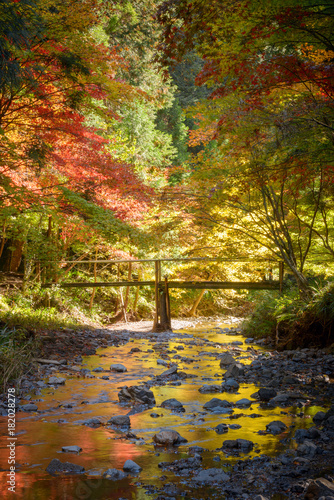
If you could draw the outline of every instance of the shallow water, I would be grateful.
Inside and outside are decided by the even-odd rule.
[[[221,384],[223,372],[217,360],[208,354],[222,352],[237,341],[242,342],[238,347],[243,349],[238,358],[244,365],[253,361],[246,348],[253,347],[258,351],[265,353],[264,349],[244,343],[244,338],[238,335],[231,336],[217,328],[227,328],[231,325],[205,324],[182,332],[194,336],[177,339],[177,331],[175,338],[165,343],[148,340],[133,340],[119,347],[99,348],[96,355],[83,358],[83,368],[103,367],[108,373],[93,373],[96,378],[84,378],[79,374],[66,375],[66,384],[54,390],[50,388],[42,389],[42,396],[33,396],[30,402],[36,402],[40,412],[19,412],[16,417],[16,461],[17,465],[16,482],[16,498],[29,499],[110,499],[129,498],[144,499],[151,498],[139,483],[162,485],[161,475],[165,476],[167,482],[183,481],[172,473],[158,468],[160,462],[189,457],[188,448],[197,444],[207,450],[203,454],[203,467],[223,467],[225,471],[238,459],[262,454],[274,455],[284,450],[282,438],[288,437],[299,427],[308,427],[312,425],[312,416],[322,408],[311,406],[303,408],[304,417],[298,417],[301,408],[279,408],[263,409],[256,401],[247,409],[234,409],[233,414],[211,414],[203,409],[203,405],[214,397],[234,402],[251,396],[259,388],[252,384],[242,384],[237,394],[226,393],[202,394],[197,391],[204,383]],[[190,363],[177,360],[179,370],[198,377],[184,379],[181,386],[170,385],[153,387],[157,407],[130,416],[131,430],[139,439],[124,439],[124,434],[105,426],[94,428],[82,425],[83,420],[99,416],[104,423],[112,416],[130,413],[131,407],[120,405],[118,401],[119,388],[125,385],[137,385],[163,372],[166,368],[156,363],[165,351],[175,351],[168,354],[172,362],[175,355],[193,359]],[[1,444],[0,477],[3,498],[13,498],[14,494],[7,492],[8,451],[7,446],[7,417],[0,417]],[[165,428],[176,430],[189,441],[185,445],[169,450],[155,448],[152,439],[154,434]],[[111,481],[98,477],[108,468],[122,469],[126,459],[132,459],[144,469],[138,477],[130,477],[121,481]],[[86,471],[85,475],[53,477],[44,471],[53,458],[82,465]],[[247,455],[240,453],[240,457],[227,457],[223,451],[215,451],[225,439],[247,438],[255,443],[253,451]],[[278,436],[257,434],[272,420],[282,420],[288,427],[287,432]],[[175,398],[183,404],[186,413],[175,413],[158,406],[168,398]],[[241,425],[240,429],[230,429],[226,434],[218,435],[213,428],[220,423]],[[79,445],[83,450],[80,454],[62,453],[62,446]],[[125,373],[109,372],[110,364],[123,363],[129,370]],[[133,347],[139,347],[141,352],[129,353]],[[162,416],[156,419],[150,416],[154,411]],[[101,376],[107,374],[111,380],[102,380]],[[252,418],[251,414],[260,414],[262,417]],[[221,461],[213,461],[213,457],[219,457]],[[204,492],[198,491],[199,499]],[[63,408],[69,404],[73,408]],[[176,349],[181,345],[183,350]]]

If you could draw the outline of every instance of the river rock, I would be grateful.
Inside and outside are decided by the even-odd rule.
[[[239,376],[243,376],[245,368],[243,364],[239,363],[235,363],[235,364],[229,366],[229,367],[224,375],[224,379],[233,378],[235,378]]]
[[[318,425],[322,423],[325,418],[326,413],[322,411],[318,411],[314,416],[313,418],[313,422]]]
[[[215,428],[216,433],[219,434],[227,433],[229,429],[228,425],[224,423],[220,424],[218,424]]]
[[[223,471],[222,469],[218,468],[212,468],[204,470],[203,470],[196,474],[192,478],[195,483],[199,483],[210,484],[218,482],[225,482],[230,480],[230,476]]]
[[[112,371],[122,373],[127,372],[127,368],[124,365],[120,364],[112,364],[110,367],[110,371]]]
[[[82,448],[76,445],[71,445],[73,446],[66,446],[62,447],[62,452],[78,453],[82,451]]]
[[[312,427],[308,429],[297,429],[295,433],[295,437],[296,441],[300,443],[305,441],[305,439],[316,439],[320,438],[321,435],[319,431],[314,427]]]
[[[123,469],[125,472],[138,473],[142,470],[142,467],[141,467],[133,461],[129,459],[124,463],[123,468]]]
[[[240,387],[238,382],[234,379],[233,378],[229,378],[224,382],[222,384],[222,388],[227,391],[231,392],[234,391],[238,391],[239,387]]]
[[[97,367],[92,370],[94,372],[102,372],[105,370],[101,367]]]
[[[316,500],[323,496],[327,497],[330,496],[334,496],[334,483],[324,478],[317,478],[319,479],[312,480],[308,486],[305,495],[305,500]]]
[[[325,419],[325,421],[334,416],[334,404],[325,414],[324,421]]]
[[[278,405],[278,406],[287,404],[289,400],[289,395],[286,393],[282,393],[280,394],[279,394],[270,400],[270,404],[273,405]]]
[[[153,436],[153,441],[158,445],[179,445],[188,441],[180,435],[177,431],[171,430],[163,430]]]
[[[287,429],[287,426],[281,421],[276,420],[278,421],[273,421],[266,426],[266,428],[267,432],[272,433],[270,434],[276,435],[281,433]]]
[[[209,401],[205,403],[203,407],[210,410],[220,407],[223,408],[231,408],[232,406],[232,405],[229,401],[225,400],[223,400],[216,398],[214,398]]]
[[[53,459],[49,464],[46,469],[46,470],[49,474],[64,473],[75,473],[73,474],[85,472],[84,471],[84,467],[79,465],[68,462],[64,462],[64,463],[57,459]]]
[[[222,449],[238,449],[244,452],[250,451],[254,448],[254,443],[252,441],[244,439],[238,439],[236,440],[226,440],[223,442]]]
[[[233,356],[229,353],[225,352],[227,353],[223,353],[220,357],[220,367],[223,368],[227,367],[236,363],[236,361]]]
[[[181,412],[185,412],[185,410],[183,406],[179,401],[174,398],[170,398],[172,399],[165,400],[165,401],[161,403],[161,407],[166,408],[177,411]]]
[[[254,402],[246,398],[244,398],[235,402],[235,405],[240,408],[246,408],[250,406]]]
[[[129,416],[125,415],[118,415],[120,416],[115,416],[111,417],[107,424],[112,425],[123,427],[130,427],[131,423]]]
[[[188,449],[189,454],[190,453],[199,454],[204,452],[204,448],[196,445],[192,446],[191,445]]]
[[[178,369],[177,365],[174,365],[170,367],[170,368],[159,375],[158,376],[157,378],[159,379],[169,377],[169,376],[177,373]]]
[[[57,385],[64,385],[66,380],[65,378],[57,377],[50,377],[48,381],[48,384]]]
[[[141,352],[141,349],[137,347],[133,347],[135,348],[130,348],[132,349],[128,352],[132,353]]]
[[[161,359],[157,359],[157,363],[158,365],[162,365],[166,367],[167,365],[168,367],[168,361]]]
[[[142,403],[152,407],[156,404],[153,392],[150,390],[142,386],[129,386],[131,387],[124,386],[118,394],[119,400],[121,402],[128,402],[132,401]]]
[[[297,448],[297,454],[300,456],[305,456],[312,457],[316,454],[317,450],[317,446],[311,441],[305,440],[303,444],[300,444]]]
[[[199,392],[203,394],[207,394],[211,393],[222,392],[222,386],[213,384],[213,385],[204,384],[203,386],[198,389]]]
[[[115,481],[116,480],[121,480],[127,477],[127,475],[124,471],[112,468],[113,469],[106,469],[108,470],[104,472],[103,477],[104,478]]]
[[[29,412],[30,411],[37,411],[38,409],[37,405],[32,403],[28,403],[28,404],[21,405],[20,408],[23,411]]]
[[[275,389],[271,388],[260,388],[258,392],[258,398],[262,401],[268,401],[273,398],[277,396],[277,393]]]
[[[98,427],[102,425],[102,421],[98,418],[96,417],[92,417],[94,418],[87,419],[87,420],[83,422],[83,426],[84,425],[94,428]]]
[[[296,377],[289,375],[287,375],[283,377],[282,382],[283,384],[290,385],[300,384],[300,381]]]

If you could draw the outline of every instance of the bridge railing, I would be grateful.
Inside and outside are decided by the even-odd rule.
[[[62,261],[63,265],[69,264],[69,268],[65,269],[65,276],[68,272],[68,269],[73,269],[75,266],[85,264],[94,264],[94,281],[82,282],[62,282],[44,283],[42,288],[51,288],[55,286],[63,288],[71,288],[124,287],[134,287],[149,286],[154,287],[155,305],[155,313],[153,330],[157,331],[171,328],[171,319],[169,293],[169,288],[190,289],[209,289],[213,290],[226,289],[242,290],[246,289],[255,290],[279,290],[281,293],[283,289],[284,269],[283,262],[270,260],[271,267],[276,262],[279,267],[279,279],[274,281],[272,273],[270,270],[268,277],[263,276],[257,281],[224,281],[202,280],[189,281],[179,280],[173,280],[169,281],[166,275],[162,280],[161,265],[162,262],[215,262],[219,263],[234,262],[264,262],[268,263],[268,259],[258,259],[253,261],[245,258],[233,259],[192,257],[194,258],[172,258],[150,259],[88,260],[79,259],[76,261]],[[117,279],[117,281],[97,281],[96,276],[96,264],[103,264],[107,265],[112,264],[118,265],[118,272],[120,264],[128,264],[128,279]],[[145,280],[133,279],[132,269],[132,265],[138,263],[154,263],[154,280]]]

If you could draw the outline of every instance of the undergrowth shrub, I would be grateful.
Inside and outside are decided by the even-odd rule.
[[[31,361],[36,354],[39,346],[38,341],[33,337],[29,331],[21,327],[20,328],[10,327],[8,325],[2,324],[0,328],[0,386],[4,393],[11,382],[14,383],[17,390],[19,390],[22,377],[27,375],[31,368]]]
[[[307,302],[300,299],[297,289],[291,288],[283,295],[276,294],[266,291],[258,292],[253,296],[254,304],[254,309],[251,315],[242,323],[243,332],[247,335],[255,338],[270,337],[275,340],[277,347],[284,348],[292,348],[314,346],[330,346],[334,341],[334,282],[329,282],[323,286],[314,285],[312,289],[313,293],[312,298]]]

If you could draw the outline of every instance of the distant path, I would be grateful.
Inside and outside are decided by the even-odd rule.
[[[173,330],[176,330],[188,328],[192,328],[198,326],[202,323],[206,322],[219,323],[232,323],[236,324],[241,322],[243,318],[239,318],[224,316],[218,316],[214,317],[207,317],[172,319],[172,326]],[[131,332],[148,332],[152,331],[152,320],[144,320],[135,322],[130,321],[126,324],[124,321],[113,324],[104,325],[104,329],[111,331],[127,330]]]

